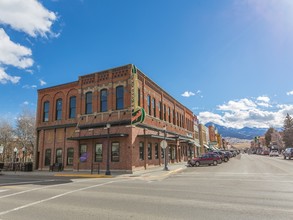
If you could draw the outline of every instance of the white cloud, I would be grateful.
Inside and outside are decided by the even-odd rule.
[[[0,65],[0,82],[1,84],[5,84],[9,82],[13,83],[14,84],[18,83],[21,78],[22,77],[15,76],[11,76],[7,74],[3,68],[2,69]]]
[[[0,64],[5,65],[9,65],[23,69],[30,67],[33,65],[33,60],[29,57],[33,54],[32,53],[30,49],[15,43],[11,41],[9,37],[6,33],[1,27],[0,29]]]
[[[289,97],[289,95],[293,95],[293,90],[286,93]]]
[[[34,89],[38,87],[35,85],[29,85],[25,84],[27,85],[22,86],[22,88],[27,89]]]
[[[268,103],[270,100],[270,98],[266,96],[261,96],[257,97],[257,100],[260,101]]]
[[[226,111],[231,111],[235,112],[240,111],[252,109],[256,107],[256,104],[252,101],[248,99],[245,98],[238,101],[229,101],[228,104],[226,104],[218,106],[219,108],[219,110]]]
[[[53,22],[57,20],[57,15],[43,7],[37,0],[0,0],[0,25],[3,24],[5,28],[11,28],[15,30],[23,32],[33,37],[42,36],[40,37],[57,36],[59,34],[54,34],[51,29]],[[34,61],[32,58],[32,53],[31,49],[12,41],[4,29],[0,27],[0,83],[5,84],[9,82],[18,83],[21,77],[17,76],[13,76],[10,74],[8,69],[10,66],[25,70],[24,71],[32,74],[34,70],[28,69],[34,65]]]
[[[51,31],[51,27],[53,23],[57,18],[56,14],[50,11],[43,7],[43,5],[36,0],[0,0],[0,23],[8,25],[12,28],[16,30],[24,32],[28,34],[33,37],[39,36],[46,37],[49,33],[52,37],[55,34]]]
[[[187,91],[185,91],[182,95],[184,97],[188,97],[196,95],[195,94],[195,93]]]
[[[236,101],[229,101],[228,104],[220,105],[218,109],[220,111],[218,114],[210,112],[200,112],[198,117],[200,122],[204,124],[208,122],[212,122],[223,126],[237,128],[250,127],[267,128],[272,127],[279,128],[283,127],[283,123],[286,115],[288,113],[293,116],[293,105],[279,105],[271,106],[274,111],[263,110],[262,105],[267,104],[271,100],[267,97],[262,96],[255,99],[256,100],[248,99],[243,99]]]
[[[40,80],[40,85],[42,86],[48,84],[46,82],[40,79],[39,82]]]
[[[23,104],[24,105],[29,105],[29,102],[28,101],[24,101]]]
[[[263,107],[273,107],[268,103],[270,102],[270,98],[266,96],[261,96],[257,97],[257,99],[258,103],[257,101],[256,104]]]

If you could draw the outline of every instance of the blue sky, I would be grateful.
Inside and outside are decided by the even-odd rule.
[[[183,1],[175,0],[47,0],[40,1],[34,0],[0,0],[0,117],[12,121],[24,109],[36,110],[38,89],[78,80],[78,76],[114,67],[132,63],[170,94],[197,115],[201,123],[211,122],[230,127],[282,127],[286,113],[293,115],[293,0],[187,0]]]

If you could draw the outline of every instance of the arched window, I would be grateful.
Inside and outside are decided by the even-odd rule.
[[[71,98],[70,96],[69,105],[69,118],[75,118],[76,116],[76,96],[72,96]]]
[[[108,94],[107,89],[104,89],[100,91],[100,112],[104,112],[108,111]]]
[[[43,122],[48,122],[49,120],[49,101],[45,101],[47,102],[44,102],[43,109]]]
[[[116,88],[116,110],[119,110],[124,108],[124,88],[123,86],[119,86],[117,87]]]
[[[56,118],[54,119],[58,120],[61,120],[62,118],[62,99],[57,99],[56,104]]]
[[[86,103],[85,110],[85,114],[91,114],[92,112],[92,92],[87,92],[86,95]]]

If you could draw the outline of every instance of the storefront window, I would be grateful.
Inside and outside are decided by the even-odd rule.
[[[103,157],[102,152],[102,144],[96,144],[95,155],[95,162],[102,162]]]
[[[72,148],[68,148],[67,151],[67,165],[73,165],[74,151],[74,149]]]
[[[55,162],[58,163],[62,163],[62,149],[56,149],[56,158]]]
[[[141,142],[139,144],[139,156],[140,160],[144,160],[144,144],[145,143]]]
[[[118,142],[114,142],[112,143],[111,154],[111,161],[114,162],[119,162],[120,158],[120,144]]]
[[[158,143],[155,143],[155,159],[158,159],[159,157],[159,147]]]
[[[152,158],[152,144],[150,143],[148,143],[148,159],[151,160]]]
[[[45,166],[50,166],[51,164],[51,149],[46,149],[45,154]]]
[[[80,145],[79,154],[79,161],[82,162],[86,162],[87,160],[88,155],[87,154],[87,145]]]

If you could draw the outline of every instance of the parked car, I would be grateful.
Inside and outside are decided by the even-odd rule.
[[[293,148],[286,148],[284,152],[283,151],[284,159],[288,159],[286,158],[291,159],[293,156]]]
[[[188,161],[188,164],[192,166],[209,165],[215,165],[215,166],[222,162],[221,158],[218,154],[212,153],[206,153],[197,158],[194,158]]]
[[[228,162],[229,158],[229,157],[228,153],[221,151],[213,151],[213,153],[216,153],[220,155],[222,161],[227,162]]]
[[[270,157],[275,156],[279,156],[279,154],[278,150],[271,150],[269,154]]]

